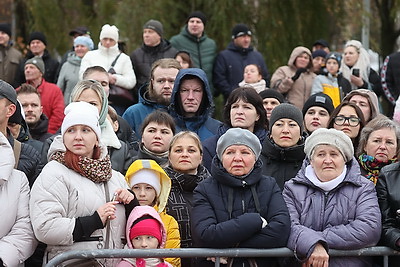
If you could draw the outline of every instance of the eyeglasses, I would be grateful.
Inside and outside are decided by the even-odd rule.
[[[339,126],[340,126],[344,125],[347,120],[348,122],[349,125],[354,127],[359,125],[360,121],[360,119],[356,117],[350,117],[340,116],[336,116],[334,119],[334,123]]]

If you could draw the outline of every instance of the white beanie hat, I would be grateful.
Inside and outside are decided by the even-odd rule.
[[[96,134],[99,141],[101,137],[101,129],[98,121],[99,119],[98,109],[92,105],[86,102],[72,102],[66,107],[64,111],[65,117],[61,126],[61,134],[64,135],[68,128],[75,125],[85,125],[90,127]]]
[[[312,133],[305,141],[304,152],[310,160],[314,149],[319,145],[330,145],[338,149],[342,155],[345,161],[346,162],[350,161],[353,157],[354,151],[353,145],[351,139],[343,132],[332,128],[330,129],[323,128],[319,128]]]
[[[130,188],[133,188],[134,185],[141,183],[145,183],[151,185],[155,190],[157,194],[157,196],[159,196],[161,191],[161,186],[160,182],[161,178],[159,173],[150,169],[141,169],[133,174],[130,178],[129,183]]]
[[[104,38],[110,38],[117,42],[118,42],[119,38],[119,32],[118,28],[114,25],[110,26],[109,24],[105,24],[102,28],[101,32],[100,33],[100,40],[102,40]]]

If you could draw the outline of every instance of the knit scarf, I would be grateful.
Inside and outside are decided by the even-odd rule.
[[[111,160],[110,162],[109,154],[107,156],[101,159],[93,159],[86,157],[79,156],[78,164],[80,171],[75,170],[81,175],[89,179],[95,183],[101,183],[106,182],[110,180],[112,175]],[[58,151],[51,156],[51,160],[54,160],[62,164],[68,168],[72,169],[71,167],[67,166],[64,159],[66,152]]]
[[[392,163],[397,162],[397,158],[391,159],[390,158],[387,162],[383,162],[378,160],[374,157],[363,153],[358,157],[358,161],[359,161],[361,167],[368,172],[366,176],[366,178],[372,181],[376,185],[381,168]]]
[[[167,264],[160,259],[158,258],[145,258],[147,259],[139,258],[135,258],[131,259],[123,259],[128,262],[133,265],[131,266],[138,267],[168,267],[168,264]]]

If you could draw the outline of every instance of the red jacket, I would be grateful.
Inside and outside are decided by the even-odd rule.
[[[64,108],[65,108],[63,95],[61,89],[55,84],[47,82],[43,79],[41,84],[37,88],[38,91],[41,97],[41,101],[43,108],[43,113],[49,118],[48,132],[52,134],[56,133],[61,126],[62,122],[64,118]]]

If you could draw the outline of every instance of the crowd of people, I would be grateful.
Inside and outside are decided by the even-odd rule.
[[[12,46],[10,24],[0,23],[0,199],[4,201],[0,209],[6,215],[0,226],[0,266],[41,266],[62,252],[73,250],[104,249],[245,248],[261,249],[287,247],[294,252],[295,258],[221,258],[221,263],[230,266],[381,266],[371,257],[329,257],[329,249],[350,250],[380,245],[400,250],[400,166],[398,160],[400,149],[400,89],[398,53],[387,56],[380,75],[371,68],[368,53],[358,40],[348,40],[342,52],[331,51],[326,40],[317,40],[310,49],[305,46],[296,46],[288,57],[288,62],[270,74],[262,55],[251,44],[253,33],[245,23],[234,24],[230,41],[225,50],[218,52],[216,43],[204,33],[208,18],[199,10],[189,15],[181,32],[167,41],[161,21],[151,19],[143,25],[143,44],[129,55],[119,46],[119,30],[115,25],[103,24],[97,46],[87,27],[80,26],[69,32],[74,44],[59,62],[49,55],[45,34],[33,31],[28,38],[29,52],[24,56]],[[216,258],[177,258],[142,258],[69,260],[62,266],[213,266]],[[223,99],[222,121],[216,120],[214,101],[220,94]],[[390,257],[392,267],[400,263],[400,258]]]

